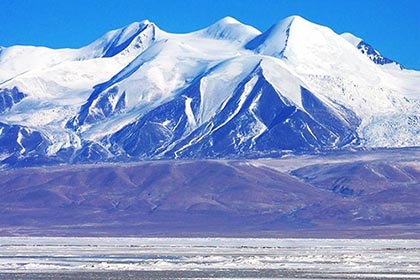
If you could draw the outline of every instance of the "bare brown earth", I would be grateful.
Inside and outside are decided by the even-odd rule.
[[[296,237],[405,238],[420,238],[420,149],[404,149],[332,154],[312,156],[293,156],[280,159],[246,160],[152,161],[138,163],[42,167],[0,171],[0,235],[67,236],[193,236]]]

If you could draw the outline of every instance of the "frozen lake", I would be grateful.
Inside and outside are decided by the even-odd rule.
[[[44,238],[0,237],[0,279],[162,279],[191,278],[210,279],[256,278],[307,279],[420,279],[420,240],[376,240],[354,239],[263,239],[241,238]]]

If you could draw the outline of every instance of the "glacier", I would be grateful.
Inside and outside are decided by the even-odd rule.
[[[299,16],[292,16],[277,22],[264,33],[229,16],[205,28],[187,34],[174,34],[163,31],[155,23],[145,20],[109,32],[85,47],[78,49],[52,49],[44,47],[20,46],[0,48],[0,165],[4,168],[51,164],[113,162],[164,159],[235,158],[257,158],[278,157],[286,154],[317,153],[341,150],[413,147],[420,146],[420,72],[404,68],[401,64],[384,56],[364,40],[349,33],[338,34],[329,28],[309,21]]]

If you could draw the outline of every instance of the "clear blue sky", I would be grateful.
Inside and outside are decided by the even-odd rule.
[[[161,29],[171,32],[188,32],[205,27],[225,16],[230,15],[263,31],[278,21],[290,15],[300,15],[311,21],[328,26],[339,33],[348,31],[364,39],[387,56],[398,61],[407,67],[420,70],[420,0],[181,0],[0,0],[1,23],[0,28],[0,46],[9,46],[18,44],[29,45],[42,45],[56,48],[63,47],[79,47],[90,43],[108,30],[119,28],[132,22],[148,19],[156,23]]]

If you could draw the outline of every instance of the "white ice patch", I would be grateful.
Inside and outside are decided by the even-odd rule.
[[[269,269],[281,269],[285,274],[302,272],[305,278],[315,279],[327,277],[333,279],[360,279],[370,275],[374,278],[390,278],[419,279],[420,275],[419,243],[414,240],[332,239],[274,239],[252,238],[60,238],[20,238],[8,237],[0,239],[0,273],[70,272],[119,271],[166,271],[170,270],[183,271],[234,270],[248,270],[256,272]]]
[[[242,143],[250,138],[254,146],[256,143],[256,139],[269,129],[267,127],[264,123],[258,116],[255,111],[261,98],[262,94],[262,92],[260,92],[255,99],[251,104],[249,110],[253,117],[256,121],[255,125],[252,127],[252,131],[243,139],[241,139]]]
[[[16,141],[17,141],[18,144],[21,148],[20,152],[18,153],[23,154],[24,154],[26,150],[22,142],[24,138],[23,134],[22,134],[21,130],[19,130]]]
[[[192,98],[185,96],[184,95],[185,101],[185,113],[187,117],[188,122],[190,127],[190,129],[194,129],[197,126],[193,111],[191,107]]]

